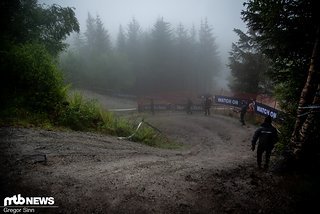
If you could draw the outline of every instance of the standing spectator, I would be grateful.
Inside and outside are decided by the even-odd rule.
[[[192,109],[193,103],[191,99],[189,97],[187,103],[186,108],[187,114],[192,114]]]
[[[256,130],[252,139],[252,151],[256,150],[255,149],[256,143],[258,140],[257,157],[257,162],[259,169],[261,169],[262,157],[262,156],[265,151],[265,158],[264,169],[268,169],[271,153],[274,147],[274,145],[278,140],[278,136],[276,128],[272,126],[272,120],[271,116],[267,116],[264,120],[264,121],[261,125],[261,127]]]
[[[244,102],[243,100],[240,112],[240,123],[241,121],[242,125],[245,125],[245,121],[244,118],[248,108],[248,104],[245,100]]]
[[[255,110],[255,101],[253,100],[252,99],[248,106],[249,110],[249,112],[254,112]]]
[[[151,99],[151,101],[150,106],[152,115],[154,115],[155,111],[154,110],[154,99]]]
[[[210,114],[210,109],[212,104],[212,100],[208,95],[205,100],[204,108],[205,110],[205,115],[209,116]]]

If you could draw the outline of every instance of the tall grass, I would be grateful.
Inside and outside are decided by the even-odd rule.
[[[100,114],[100,108],[98,104],[95,100],[85,100],[80,93],[74,93],[68,96],[68,102],[64,109],[60,114],[58,120],[58,124],[75,130],[84,131],[89,130],[94,130],[100,126],[103,121],[102,120]]]
[[[171,142],[165,137],[154,129],[143,123],[137,131],[137,125],[123,118],[121,118],[103,109],[96,100],[87,100],[79,93],[76,92],[70,95],[69,94],[68,103],[64,111],[60,113],[58,124],[61,126],[69,128],[73,130],[84,131],[95,131],[106,134],[122,137],[128,137],[134,133],[130,140],[143,143],[150,146],[165,148],[176,148],[180,147],[175,143]]]

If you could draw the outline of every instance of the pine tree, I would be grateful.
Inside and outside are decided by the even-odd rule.
[[[238,29],[234,29],[234,32],[239,36],[239,40],[236,44],[232,43],[232,50],[230,53],[229,62],[229,68],[230,66],[232,78],[229,84],[232,91],[236,93],[250,93],[250,94],[267,93],[265,92],[271,93],[271,89],[269,82],[266,74],[270,66],[269,67],[268,61],[264,55],[259,51],[259,48],[255,40],[256,36],[256,32],[249,30],[248,35],[244,33]]]
[[[101,54],[104,54],[111,50],[111,46],[110,37],[107,31],[104,27],[102,22],[99,16],[97,14],[96,21],[96,26],[95,39],[95,43],[94,45],[97,52]]]
[[[131,68],[132,72],[135,77],[135,87],[136,91],[140,91],[141,86],[142,82],[142,72],[141,74],[142,65],[141,44],[141,30],[140,25],[134,17],[128,25],[127,39],[127,43],[126,50],[130,63],[131,61]]]
[[[209,25],[206,18],[201,24],[199,34],[199,58],[198,63],[199,69],[197,81],[198,81],[198,91],[201,93],[206,93],[211,92],[214,82],[214,77],[219,73],[218,54],[217,47],[215,43],[215,39],[213,35],[213,30]]]
[[[152,42],[150,51],[150,73],[151,71],[149,81],[155,91],[170,91],[174,87],[174,83],[172,73],[173,58],[172,47],[173,42],[171,26],[168,22],[165,22],[163,18],[159,18],[156,22],[153,29],[151,33]]]
[[[125,53],[126,47],[126,38],[125,33],[122,26],[122,25],[119,26],[119,30],[117,38],[117,47],[116,45],[118,52],[123,53]]]
[[[86,31],[85,33],[86,41],[88,52],[92,53],[94,49],[95,45],[96,35],[96,27],[95,20],[91,15],[89,12],[88,15],[86,22]]]
[[[102,22],[99,16],[98,16],[94,19],[88,12],[87,24],[87,28],[85,34],[87,41],[87,46],[89,51],[89,55],[95,55],[106,54],[111,50],[111,46],[110,37],[107,31],[104,27]]]
[[[196,70],[194,65],[196,56],[195,51],[196,46],[195,35],[195,28],[193,33],[189,34],[190,31],[187,29],[180,23],[176,30],[176,36],[175,43],[176,53],[174,73],[176,77],[176,81],[177,89],[181,91],[182,90],[189,93],[194,92],[194,73]]]
[[[139,23],[133,18],[131,22],[128,24],[127,43],[127,51],[129,58],[133,60],[134,61],[136,61],[140,51],[139,52],[140,44],[140,39],[141,29]]]

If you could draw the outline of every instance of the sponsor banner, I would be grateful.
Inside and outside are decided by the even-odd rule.
[[[269,116],[269,115],[274,119],[279,119],[280,117],[281,112],[278,110],[269,106],[256,102],[255,101],[254,109],[256,113],[264,116]]]
[[[229,97],[225,96],[215,95],[215,102],[220,104],[232,106],[237,107],[241,107],[242,99],[235,98],[233,97]]]
[[[284,119],[283,120],[284,113],[276,109],[258,102],[252,102],[254,111],[256,113],[264,116],[268,116],[270,115],[274,120],[283,121]],[[215,98],[215,102],[220,104],[232,106],[237,107],[241,107],[241,105],[242,101],[246,101],[245,100],[232,97],[229,97],[216,95]]]

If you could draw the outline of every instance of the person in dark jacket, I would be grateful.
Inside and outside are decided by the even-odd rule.
[[[154,99],[151,99],[151,101],[150,106],[152,115],[156,114],[155,113],[154,108]]]
[[[244,118],[247,111],[248,107],[249,106],[247,102],[243,102],[241,107],[240,114],[240,123],[241,121],[242,125],[246,125],[245,124]]]
[[[210,114],[210,110],[212,103],[212,99],[210,97],[206,97],[204,105],[205,113],[205,115],[209,116]]]
[[[191,99],[189,98],[188,97],[186,108],[187,114],[192,114],[192,109],[193,103]]]
[[[268,169],[271,153],[274,147],[274,145],[278,140],[278,136],[276,128],[272,126],[272,120],[271,116],[267,116],[264,120],[264,121],[261,125],[261,127],[256,130],[252,139],[252,152],[253,150],[254,152],[257,141],[258,141],[257,155],[257,162],[259,169],[261,169],[262,157],[262,156],[265,151],[265,158],[264,169]]]

